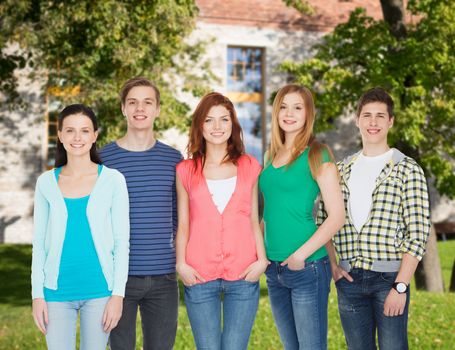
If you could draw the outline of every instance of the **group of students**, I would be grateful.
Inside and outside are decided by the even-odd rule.
[[[173,349],[177,328],[179,295],[176,271],[184,285],[184,300],[197,349],[246,350],[258,307],[260,291],[259,278],[265,273],[272,312],[284,349],[326,349],[328,326],[327,310],[331,279],[335,279],[340,317],[349,349],[376,349],[376,333],[380,349],[407,349],[407,326],[410,280],[424,252],[430,226],[427,187],[423,171],[415,161],[387,145],[387,134],[394,121],[393,102],[389,94],[381,88],[374,88],[363,94],[358,103],[356,123],[362,138],[362,150],[335,165],[331,149],[314,138],[315,107],[311,91],[307,87],[291,84],[279,89],[273,103],[270,147],[264,158],[264,167],[253,157],[245,153],[241,128],[233,103],[225,96],[214,91],[203,97],[193,113],[188,146],[188,159],[184,160],[179,152],[155,139],[152,125],[160,112],[160,95],[156,86],[146,78],[138,77],[126,82],[120,94],[122,112],[127,122],[127,134],[96,152],[98,130],[96,118],[91,109],[81,104],[66,106],[58,115],[58,138],[55,167],[38,177],[35,194],[32,276],[33,317],[37,326],[45,335],[48,349],[76,349],[76,320],[80,312],[80,349],[103,350],[108,342],[111,349],[135,349],[137,310],[141,315],[143,349]],[[259,191],[264,197],[264,215],[260,221],[258,206]],[[320,197],[316,221],[314,206]]]

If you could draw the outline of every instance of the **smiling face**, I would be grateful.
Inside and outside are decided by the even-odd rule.
[[[90,118],[82,114],[73,114],[65,117],[62,122],[61,130],[58,131],[58,135],[59,139],[66,151],[68,155],[81,156],[89,155],[91,147],[96,141],[98,134],[98,132],[94,130],[94,126]]]
[[[203,122],[203,136],[207,144],[219,145],[226,144],[226,145],[232,133],[232,122],[230,114],[227,108],[221,105],[217,105],[210,108],[208,113]]]
[[[122,112],[127,119],[128,129],[148,130],[152,128],[154,120],[159,114],[160,110],[154,90],[151,86],[136,86],[131,89],[126,96],[124,104],[122,104]]]
[[[356,124],[359,129],[362,139],[363,146],[373,145],[380,146],[387,146],[387,136],[389,128],[392,127],[394,120],[392,116],[389,116],[387,105],[381,102],[372,102],[364,105],[361,110],[358,117],[356,119]]]
[[[278,121],[280,129],[286,134],[296,134],[300,132],[304,126],[306,117],[304,101],[300,93],[294,92],[285,95],[281,104],[278,117]]]

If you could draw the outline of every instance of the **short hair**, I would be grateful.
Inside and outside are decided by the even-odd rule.
[[[154,83],[148,79],[144,77],[138,76],[140,77],[136,77],[132,78],[125,82],[125,83],[122,87],[120,93],[120,99],[123,106],[126,102],[126,98],[130,90],[135,87],[142,86],[150,87],[154,90],[156,99],[156,102],[159,107],[160,103],[160,93],[158,89]]]
[[[394,103],[392,98],[388,92],[384,89],[380,87],[375,87],[363,93],[359,100],[357,104],[357,109],[356,114],[359,118],[362,108],[367,104],[376,102],[383,103],[387,106],[387,110],[389,115],[389,118],[394,117]]]

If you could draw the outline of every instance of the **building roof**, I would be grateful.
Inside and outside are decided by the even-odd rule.
[[[308,0],[308,2],[315,10],[315,15],[302,15],[295,8],[286,6],[283,0],[224,0],[220,1],[208,0],[195,0],[199,10],[199,20],[204,22],[220,24],[251,26],[266,28],[281,28],[285,30],[291,30],[314,31],[323,32],[330,31],[339,23],[346,22],[351,12],[358,7],[362,7],[366,9],[367,14],[377,19],[382,18],[382,13],[380,0],[326,0],[322,1],[314,0]]]

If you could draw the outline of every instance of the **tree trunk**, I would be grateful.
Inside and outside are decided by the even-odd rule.
[[[444,286],[438,253],[437,247],[437,243],[436,232],[433,224],[432,225],[426,248],[426,253],[424,257],[418,266],[415,274],[415,278],[416,288],[420,290],[426,290],[432,292],[444,292]]]
[[[455,292],[455,259],[454,262],[452,270],[450,285],[449,290],[451,292]]]
[[[394,37],[399,40],[405,37],[407,33],[405,24],[404,19],[404,15],[405,11],[404,7],[403,0],[380,0],[383,15],[385,22],[389,24],[390,30]]]
[[[426,248],[426,254],[421,262],[418,266],[415,275],[415,281],[417,289],[424,289],[433,292],[444,292],[444,287],[437,247],[436,233],[433,225],[432,225]],[[404,18],[405,10],[403,0],[380,0],[384,20],[389,26],[390,31],[394,37],[398,40],[404,39],[407,34]],[[413,76],[406,77],[405,86],[412,86]],[[410,150],[405,154],[418,158],[413,154],[419,150]],[[400,97],[404,105],[404,94]]]

